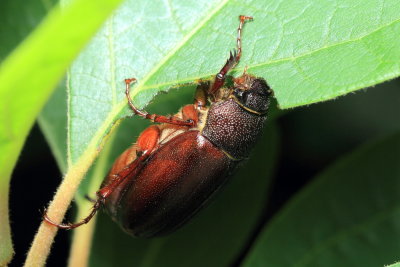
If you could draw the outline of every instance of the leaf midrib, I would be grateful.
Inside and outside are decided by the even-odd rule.
[[[193,81],[205,77],[211,76],[216,73],[204,74],[200,76],[187,78],[180,80],[176,80],[164,83],[160,83],[151,85],[146,85],[146,82],[150,80],[176,53],[178,51],[217,13],[231,0],[224,0],[216,8],[201,20],[193,30],[189,32],[175,48],[168,53],[139,83],[135,90],[130,94],[133,99],[138,93],[148,89],[160,88]],[[376,29],[358,37],[326,46],[292,57],[287,57],[258,64],[250,65],[248,66],[248,70],[255,69],[270,65],[277,64],[284,62],[293,61],[333,47],[358,41],[394,24],[400,22],[400,18],[377,28]],[[126,101],[122,100],[114,105],[112,109],[89,143],[88,147],[96,147],[99,141],[112,123],[116,120],[117,116],[126,105]]]
[[[396,23],[400,22],[400,18],[386,24],[368,33],[355,38],[340,42],[334,43],[330,45],[324,46],[320,48],[312,50],[296,56],[286,57],[258,64],[248,65],[248,70],[255,69],[270,65],[279,64],[279,63],[292,61],[317,53],[326,49],[330,49],[334,47],[353,42],[362,40],[362,39],[367,37],[379,31]],[[215,72],[206,74],[199,76],[191,77],[179,80],[170,81],[168,82],[155,84],[151,85],[147,85],[140,87],[141,91],[148,89],[160,88],[168,86],[172,86],[178,84],[185,83],[196,80],[201,79],[199,78],[215,75]],[[133,97],[138,93],[136,92],[136,94],[132,94]],[[243,68],[234,68],[237,69],[245,69]],[[139,91],[138,89],[134,91]]]
[[[230,0],[224,0],[201,20],[193,30],[188,33],[175,48],[170,51],[142,80],[141,82],[133,92],[130,97],[134,98],[138,92],[140,92],[147,88],[142,86],[155,75],[176,53],[179,50],[211,19],[213,18],[215,14],[219,12]],[[124,100],[120,102],[115,104],[104,121],[87,146],[86,153],[84,150],[75,164],[79,164],[78,162],[83,156],[85,154],[90,153],[90,150],[96,149],[99,142],[103,137],[109,126],[114,123],[118,114],[119,114],[126,104]],[[71,148],[71,142],[68,142],[68,162],[72,163],[71,154],[70,152]],[[71,125],[68,122],[69,130]],[[68,135],[70,132],[68,130]],[[115,71],[115,68],[112,69]],[[71,164],[67,165],[71,166]]]

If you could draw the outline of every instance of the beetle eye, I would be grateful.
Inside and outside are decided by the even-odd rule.
[[[263,78],[258,78],[253,80],[250,88],[246,90],[242,90],[238,88],[235,88],[234,93],[235,97],[236,97],[238,102],[244,106],[252,110],[260,112],[264,112],[268,109],[269,101],[269,97],[271,94],[269,87]]]
[[[236,89],[235,91],[235,95],[240,98],[242,97],[243,93],[243,91],[239,89]]]
[[[241,100],[242,103],[245,104],[246,104],[249,94],[248,92],[244,91],[242,91]]]
[[[248,97],[248,93],[247,92],[240,89],[235,89],[234,93],[239,102],[245,105]]]

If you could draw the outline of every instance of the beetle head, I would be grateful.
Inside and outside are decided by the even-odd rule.
[[[257,113],[264,113],[268,110],[269,102],[269,98],[272,93],[272,91],[266,82],[263,78],[255,77],[251,75],[245,73],[239,77],[234,79],[234,85],[233,96],[237,99],[238,103],[246,109],[253,111]]]

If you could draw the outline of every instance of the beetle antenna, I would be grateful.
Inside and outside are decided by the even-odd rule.
[[[84,224],[87,224],[94,216],[101,206],[103,202],[103,198],[98,198],[95,202],[95,204],[93,205],[91,213],[85,218],[79,222],[77,223],[62,223],[58,224],[48,217],[46,208],[45,210],[44,208],[43,219],[44,221],[49,224],[58,228],[67,230],[76,228]]]

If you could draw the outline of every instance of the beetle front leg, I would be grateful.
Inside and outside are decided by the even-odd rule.
[[[126,87],[126,91],[125,91],[128,102],[129,105],[135,114],[140,116],[146,119],[149,119],[157,123],[166,123],[181,126],[185,126],[194,127],[196,123],[192,120],[182,120],[178,118],[173,116],[168,116],[170,117],[154,114],[150,114],[145,111],[140,110],[134,106],[132,100],[129,95],[130,88],[130,84],[133,82],[137,82],[135,78],[131,78],[129,79],[125,79]]]
[[[229,58],[223,67],[215,77],[214,81],[211,88],[210,87],[209,94],[211,95],[215,95],[218,90],[223,86],[225,81],[226,75],[230,69],[234,67],[237,63],[237,53],[235,49],[234,52],[230,52],[230,56]]]
[[[237,30],[237,49],[232,52],[230,52],[230,56],[225,64],[216,76],[213,84],[209,92],[211,95],[215,95],[218,90],[222,87],[225,81],[226,75],[229,71],[237,65],[241,57],[242,52],[241,41],[241,34],[244,23],[249,20],[252,20],[253,18],[249,16],[244,16],[242,15],[238,17],[240,21],[239,26]]]

